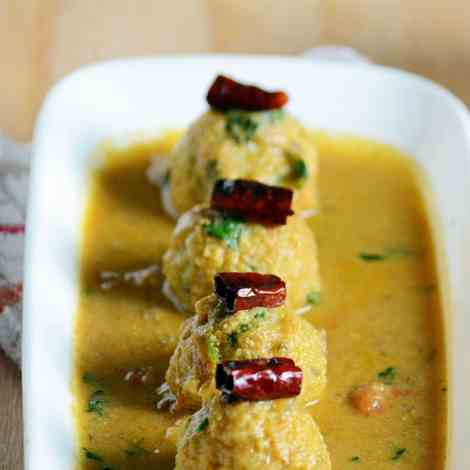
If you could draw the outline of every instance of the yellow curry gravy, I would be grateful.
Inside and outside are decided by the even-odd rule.
[[[316,139],[320,154],[320,176],[321,212],[310,220],[318,241],[322,286],[321,295],[306,316],[314,325],[326,330],[328,342],[328,385],[321,401],[310,408],[326,440],[331,456],[333,469],[388,470],[443,470],[445,457],[446,401],[447,391],[440,299],[429,227],[415,169],[412,163],[391,147],[359,139],[317,134]],[[152,266],[157,270],[174,224],[162,211],[158,189],[147,181],[145,173],[151,156],[167,154],[179,137],[179,133],[170,133],[157,140],[135,144],[124,150],[109,146],[103,149],[105,156],[103,165],[93,176],[85,220],[81,261],[81,292],[76,324],[74,370],[75,413],[78,436],[77,469],[123,470],[132,469],[170,469],[174,466],[175,440],[165,432],[178,417],[158,407],[156,390],[161,383],[183,319],[160,293],[161,281],[158,273],[142,285],[125,281],[120,274]],[[350,394],[357,386],[383,381],[406,392],[390,399],[382,413],[366,417],[351,405]]]

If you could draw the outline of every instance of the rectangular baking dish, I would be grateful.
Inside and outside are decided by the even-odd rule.
[[[23,357],[24,424],[25,434],[25,470],[73,469],[75,449],[71,386],[74,317],[78,299],[78,271],[81,222],[87,196],[87,175],[91,167],[89,155],[104,138],[125,139],[144,134],[154,135],[167,128],[186,126],[206,107],[201,90],[206,90],[216,73],[223,72],[239,79],[287,90],[291,97],[289,109],[310,128],[363,136],[392,144],[411,155],[423,169],[428,183],[445,309],[445,322],[449,372],[448,470],[470,469],[470,408],[467,401],[470,396],[470,298],[466,295],[470,282],[470,119],[465,106],[446,90],[422,78],[400,71],[373,65],[311,62],[307,59],[267,56],[211,55],[207,56],[171,56],[159,58],[139,58],[101,63],[80,69],[57,84],[46,99],[35,130],[26,240]]]

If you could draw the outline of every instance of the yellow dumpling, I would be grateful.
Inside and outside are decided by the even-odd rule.
[[[328,450],[318,427],[310,415],[294,405],[295,400],[287,399],[258,402],[239,402],[227,404],[221,401],[220,396],[214,396],[205,406],[191,417],[184,433],[178,444],[175,470],[191,470],[255,470],[259,469],[282,470],[330,470],[331,466]]]
[[[196,301],[210,294],[213,290],[213,278],[219,272],[254,272],[275,274],[286,282],[287,290],[287,305],[293,309],[303,308],[310,303],[312,294],[317,295],[320,290],[320,280],[316,245],[314,235],[305,220],[295,216],[289,218],[286,225],[268,227],[258,224],[241,222],[234,218],[227,218],[203,206],[199,206],[183,215],[178,222],[169,247],[163,257],[163,272],[165,277],[164,292],[180,310],[192,313]]]
[[[297,315],[291,313],[284,307],[269,309],[259,307],[241,311],[231,315],[225,315],[217,298],[214,294],[197,303],[197,315],[187,320],[183,326],[179,342],[170,360],[170,364],[166,375],[166,381],[177,400],[177,409],[197,409],[206,398],[214,393],[215,385],[214,378],[216,364],[221,361],[277,357],[289,357],[303,370],[302,390],[296,401],[301,407],[319,399],[326,385],[326,371],[327,367],[325,334],[317,330],[307,321]]]
[[[198,204],[209,202],[213,185],[217,179],[252,179],[266,184],[288,187],[295,190],[293,208],[297,211],[310,211],[316,208],[317,201],[316,190],[316,180],[318,169],[318,159],[312,135],[298,121],[282,110],[255,112],[230,111],[224,113],[211,110],[205,113],[194,122],[170,155],[163,170],[161,158],[155,160],[155,171],[149,171],[162,186],[162,197],[165,209],[175,218]]]

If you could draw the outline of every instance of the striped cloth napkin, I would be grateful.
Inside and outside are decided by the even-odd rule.
[[[5,137],[0,137],[0,346],[15,362],[19,363],[21,346],[21,323],[22,311],[21,306],[23,262],[24,226],[26,211],[26,202],[28,190],[29,161],[30,157],[30,145],[19,144]]]
[[[8,138],[0,136],[0,347],[15,363],[20,364],[21,352],[22,295],[23,259],[24,229],[28,188],[29,165],[31,150],[30,144],[19,144]],[[366,58],[350,48],[334,46],[325,46],[306,51],[303,56],[316,60],[351,62],[369,62]]]

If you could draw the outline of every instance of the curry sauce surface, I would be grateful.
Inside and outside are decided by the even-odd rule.
[[[320,299],[305,316],[316,326],[326,330],[328,343],[328,386],[320,402],[311,407],[329,448],[333,469],[385,469],[442,470],[445,450],[445,415],[447,388],[445,376],[441,305],[429,226],[420,191],[417,173],[412,163],[391,147],[351,137],[334,137],[318,134],[316,139],[320,154],[320,188],[321,210],[310,222],[318,241],[322,287]],[[184,317],[173,308],[160,292],[162,279],[158,273],[141,287],[125,281],[118,274],[158,266],[171,234],[173,222],[161,209],[159,190],[148,182],[145,173],[151,156],[167,154],[179,137],[179,133],[170,133],[157,140],[132,145],[126,149],[103,147],[104,163],[93,175],[83,230],[80,304],[76,322],[74,391],[76,423],[78,436],[77,469],[171,469],[174,464],[175,444],[172,436],[165,436],[167,428],[179,417],[157,408],[156,390],[162,381]],[[351,406],[349,395],[356,386],[384,380],[407,392],[391,401],[381,415],[365,416]]]

